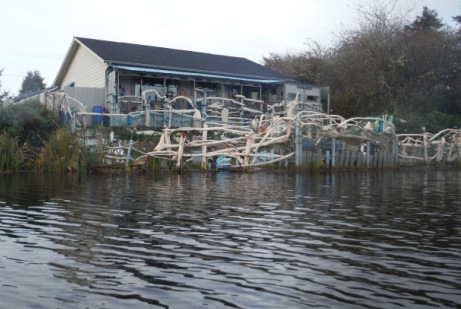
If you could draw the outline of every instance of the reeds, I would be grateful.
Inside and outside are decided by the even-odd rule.
[[[67,128],[59,128],[54,134],[46,143],[36,161],[36,170],[41,170],[53,172],[72,171],[78,171],[80,168],[85,166],[85,156],[79,146],[79,137],[77,133],[73,133]]]
[[[22,159],[22,155],[17,143],[17,139],[12,137],[5,133],[0,135],[0,171],[15,171],[19,169],[21,165]]]

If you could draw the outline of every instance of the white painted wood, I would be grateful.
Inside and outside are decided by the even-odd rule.
[[[105,88],[105,71],[108,65],[101,60],[102,59],[96,57],[85,48],[81,46],[79,46],[70,64],[68,69],[65,73],[63,80],[61,84],[61,89],[69,83],[74,82],[76,87],[88,87]]]

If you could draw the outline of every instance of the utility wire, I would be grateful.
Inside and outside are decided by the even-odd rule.
[[[3,76],[10,76],[21,77],[25,77],[25,75],[9,74],[3,74]],[[54,77],[45,77],[41,76],[45,79],[54,79]]]
[[[53,60],[61,60],[65,57],[59,55],[53,54],[36,52],[20,50],[14,49],[0,48],[0,53],[5,54],[20,56],[32,57],[48,59]]]

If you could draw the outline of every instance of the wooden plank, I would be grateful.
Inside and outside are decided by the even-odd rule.
[[[357,167],[356,164],[357,156],[358,152],[356,150],[352,150],[351,153],[350,166],[351,168],[355,168]]]
[[[349,149],[348,148],[345,152],[345,158],[344,167],[346,168],[350,168],[350,162],[351,150]]]
[[[385,168],[389,167],[390,157],[388,153],[383,153],[383,167]]]
[[[361,152],[357,152],[357,162],[356,167],[358,168],[362,168],[363,157],[363,153]]]
[[[368,168],[372,167],[370,166],[372,161],[371,160],[372,156],[371,158],[370,148],[371,150],[370,142],[367,142],[366,147],[366,151],[365,164],[367,168]]]
[[[371,157],[372,157],[372,168],[374,168],[378,167],[378,153],[374,153]]]
[[[341,151],[339,159],[339,164],[338,164],[340,168],[343,168],[344,167],[345,155],[345,151]]]

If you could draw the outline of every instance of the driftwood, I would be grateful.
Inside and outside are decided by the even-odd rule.
[[[114,117],[122,116],[145,117],[145,124],[149,126],[150,113],[159,112],[169,115],[169,122],[161,133],[160,140],[153,151],[145,152],[134,148],[130,150],[138,152],[137,160],[123,156],[130,145],[121,145],[107,148],[105,159],[113,161],[125,161],[132,165],[143,165],[149,157],[176,162],[177,170],[197,158],[201,158],[200,163],[202,170],[207,168],[209,159],[215,159],[221,156],[233,158],[231,168],[244,168],[280,162],[296,155],[297,166],[302,154],[302,141],[312,141],[316,148],[325,140],[341,140],[341,150],[332,141],[329,155],[332,161],[340,159],[338,151],[344,154],[349,151],[347,160],[353,161],[352,157],[357,157],[357,165],[361,165],[362,158],[365,166],[370,166],[371,155],[369,149],[371,144],[380,154],[390,154],[401,163],[414,162],[446,162],[461,161],[461,130],[446,129],[434,134],[429,133],[415,134],[395,134],[395,127],[385,114],[383,118],[367,117],[359,117],[347,119],[337,115],[331,115],[314,111],[302,111],[295,114],[299,93],[293,102],[283,102],[272,105],[266,114],[246,106],[245,102],[260,104],[262,100],[253,100],[237,95],[235,99],[215,97],[206,97],[217,111],[212,112],[221,117],[222,123],[205,122],[205,118],[201,118],[198,106],[191,99],[181,96],[170,99],[154,90],[147,90],[139,97],[134,98],[143,106],[147,106],[146,93],[155,92],[157,97],[164,100],[165,110],[149,110],[137,111],[126,114],[106,114],[86,112],[83,104],[64,95],[59,98],[63,112],[71,115],[70,124],[73,129],[84,126],[85,117],[81,118],[83,123],[79,122],[78,116],[95,115]],[[229,111],[224,109],[229,103],[238,106],[240,111],[252,113],[255,117],[249,126],[228,126]],[[172,113],[191,113],[195,115],[183,115],[194,120],[194,127],[171,128]],[[191,110],[174,110],[171,103],[180,99],[187,101],[194,108]],[[189,131],[195,131],[201,138],[191,139]],[[327,155],[320,152],[315,160],[321,160]],[[217,140],[209,135],[210,131],[218,134]],[[274,112],[278,107],[282,107],[283,113]],[[72,111],[71,106],[77,106],[78,113]],[[360,150],[360,157],[354,154],[364,147],[368,150]],[[123,150],[124,154],[114,154],[118,150]],[[255,158],[263,159],[263,162],[256,162]],[[378,155],[374,155],[373,162],[377,160]],[[198,93],[204,90],[195,89]],[[200,153],[193,152],[201,149]]]

